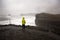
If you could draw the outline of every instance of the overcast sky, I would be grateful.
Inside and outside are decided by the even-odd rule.
[[[5,14],[4,15],[6,14],[19,15],[23,13],[23,14],[30,13],[34,13],[45,12],[56,13],[54,14],[59,13],[60,13],[60,0],[0,0],[0,15],[3,14],[1,15]]]

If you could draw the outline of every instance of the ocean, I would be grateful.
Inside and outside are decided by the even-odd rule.
[[[22,25],[22,21],[21,23],[22,19],[22,16],[17,17],[19,16],[15,17],[13,16],[12,18],[12,16],[8,19],[10,20],[0,21],[0,24],[4,24],[2,25],[7,24],[11,24]],[[35,23],[35,16],[24,16],[26,21],[26,25],[36,26]]]

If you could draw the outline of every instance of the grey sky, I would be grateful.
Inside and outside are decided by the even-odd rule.
[[[5,15],[6,14],[18,15],[24,13],[22,14],[30,13],[34,13],[45,12],[56,13],[60,13],[60,0],[0,0],[1,3],[0,4],[1,8],[0,6],[0,10],[2,10],[0,13],[1,15],[1,13]]]

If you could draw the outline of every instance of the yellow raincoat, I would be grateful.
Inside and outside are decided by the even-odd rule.
[[[24,16],[22,19],[22,25],[25,25],[26,23]]]

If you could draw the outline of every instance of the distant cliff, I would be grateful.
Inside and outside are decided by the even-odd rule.
[[[60,30],[59,32],[60,28],[60,14],[53,14],[43,13],[39,13],[41,14],[36,14],[36,17],[35,22],[38,27],[40,30],[49,31],[53,32],[60,35]]]

